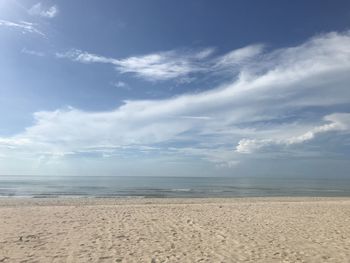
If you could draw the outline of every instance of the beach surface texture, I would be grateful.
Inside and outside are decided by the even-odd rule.
[[[350,198],[242,198],[220,199],[99,199],[95,198],[60,199],[28,199],[2,198],[0,202],[0,262],[182,262],[350,262]]]

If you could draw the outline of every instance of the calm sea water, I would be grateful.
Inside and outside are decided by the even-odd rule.
[[[277,196],[350,196],[350,178],[324,179],[326,178],[302,178],[240,177],[229,178],[169,177],[119,177],[115,176],[107,177],[103,176],[87,177],[54,177],[50,176],[44,177],[2,177],[0,179],[0,197],[62,197],[66,196],[73,197],[173,197],[254,197]]]

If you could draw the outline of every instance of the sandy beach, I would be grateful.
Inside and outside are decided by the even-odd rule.
[[[350,262],[350,198],[273,198],[197,199],[28,199],[3,198],[0,202],[0,262],[185,262]]]

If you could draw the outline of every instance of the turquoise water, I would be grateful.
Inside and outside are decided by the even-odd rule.
[[[334,179],[318,178],[285,178],[281,177],[277,178],[267,177],[234,177],[230,178],[216,177],[142,177],[95,176],[83,177],[55,177],[51,176],[43,177],[6,177],[2,176],[0,179],[0,197],[62,197],[66,196],[73,197],[178,197],[257,197],[280,196],[350,196],[350,178],[338,178]]]

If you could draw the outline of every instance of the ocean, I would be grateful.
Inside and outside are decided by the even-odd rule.
[[[322,196],[326,197],[339,196],[350,196],[350,178],[338,178],[334,179],[318,178],[309,178],[259,177],[146,177],[116,176],[66,176],[62,177],[52,176],[27,176],[23,177],[11,176],[0,176],[0,197],[28,197],[32,198],[59,197],[94,197],[98,198],[109,197],[130,197],[149,198],[166,197],[170,198],[175,197],[180,198],[191,197],[195,198],[204,197],[261,197],[284,196]]]

